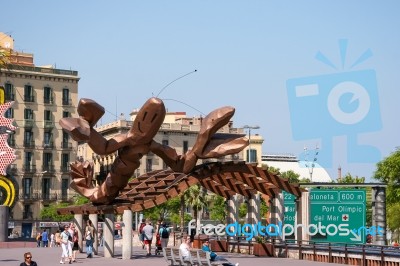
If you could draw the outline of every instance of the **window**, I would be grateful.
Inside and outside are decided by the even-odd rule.
[[[25,108],[27,109],[24,109],[24,119],[28,119],[33,120],[34,118],[33,119],[34,113],[32,109]]]
[[[10,83],[6,83],[5,86],[5,100],[8,101],[13,101],[15,100],[14,89],[12,84]]]
[[[183,154],[185,154],[188,150],[188,141],[183,141]]]
[[[33,147],[35,144],[32,130],[30,129],[25,129],[24,134],[24,147]]]
[[[49,200],[50,198],[50,180],[51,182],[50,178],[42,178],[42,199]]]
[[[52,147],[52,133],[49,131],[45,131],[44,134],[44,139],[43,141],[44,147]]]
[[[31,205],[27,205],[29,204],[25,205],[24,206],[23,219],[32,219],[33,217],[31,207]]]
[[[23,181],[23,193],[24,197],[26,196],[30,197],[30,196],[32,192],[32,178],[24,178]]]
[[[46,152],[44,153],[43,154],[43,168],[42,170],[44,171],[53,172],[53,166],[52,153]]]
[[[25,85],[24,88],[24,101],[27,102],[34,102],[33,89],[34,88],[30,85]]]
[[[70,112],[66,111],[63,111],[63,117],[62,115],[63,118],[70,117]]]
[[[246,154],[247,156],[247,162],[251,163],[253,162],[257,162],[257,150],[255,149],[250,149],[250,150],[248,149],[246,153],[248,154]],[[249,151],[250,153],[250,158],[249,155]]]
[[[44,87],[44,103],[48,104],[52,104],[53,103],[52,94],[52,88],[48,87]]]
[[[64,131],[63,130],[62,139],[62,148],[67,149],[72,147],[69,147],[69,134]]]
[[[65,172],[69,171],[69,163],[70,159],[69,158],[69,154],[67,153],[63,153],[61,159],[61,167],[63,172]]]
[[[62,104],[65,105],[70,105],[69,93],[69,89],[65,88],[64,88],[62,92]]]
[[[147,158],[146,163],[146,172],[151,172],[152,170],[152,160],[151,158]]]
[[[15,145],[15,134],[10,134],[7,140],[8,145],[11,147],[15,147],[16,143]]]
[[[31,152],[25,152],[24,163],[24,171],[29,172],[33,170],[32,160],[33,158],[33,153]]]
[[[167,146],[169,145],[169,141],[164,139],[163,141],[162,139],[162,145]],[[168,168],[167,164],[163,161],[163,170],[167,169]]]
[[[6,110],[4,116],[7,118],[14,118],[14,109],[12,108],[10,108]]]
[[[47,121],[52,121],[52,114],[50,110],[44,110],[44,120]]]
[[[62,179],[61,184],[61,195],[63,200],[67,200],[68,195],[69,181],[68,179]]]

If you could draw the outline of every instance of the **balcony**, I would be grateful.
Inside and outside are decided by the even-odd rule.
[[[72,104],[72,100],[70,99],[64,99],[63,97],[62,101],[62,105],[67,106],[71,106]]]
[[[51,142],[43,142],[43,148],[46,149],[53,149],[54,148],[54,144],[51,140]]]
[[[29,212],[24,211],[23,214],[23,219],[33,219],[33,212],[29,211]]]
[[[24,95],[24,101],[27,102],[33,102],[31,103],[35,102],[34,96],[32,95]]]
[[[37,193],[24,193],[26,194],[22,194],[19,196],[19,200],[28,201],[35,201],[39,199],[39,194]]]
[[[72,149],[72,143],[70,142],[62,142],[61,144],[61,148],[64,149]]]
[[[42,193],[40,199],[44,201],[56,201],[58,197],[57,193]]]
[[[24,146],[25,148],[29,148],[34,149],[35,147],[35,141],[33,140],[24,140]]]
[[[7,142],[9,146],[10,147],[15,148],[16,147],[16,143],[14,138],[9,137],[7,141]]]
[[[44,101],[43,99],[44,104],[54,104],[54,100],[53,97],[44,97]]]
[[[64,202],[70,201],[73,197],[74,196],[69,194],[65,191],[64,190],[60,196],[59,200],[63,201]]]
[[[26,173],[35,173],[36,171],[36,165],[23,165],[23,171]]]
[[[23,127],[27,128],[31,128],[33,127],[35,123],[34,119],[24,119]]]
[[[60,172],[67,173],[65,172],[70,172],[70,165],[64,165],[60,167]]]
[[[53,173],[55,172],[55,168],[54,165],[44,165],[43,164],[42,169],[43,174],[44,172],[49,173]]]
[[[6,92],[5,97],[5,101],[14,101],[15,99],[15,94],[7,94]]]
[[[7,169],[7,172],[12,175],[14,175],[18,172],[17,165],[18,164],[10,164]]]
[[[43,125],[44,128],[46,129],[50,129],[54,128],[54,123],[55,125],[54,121],[48,120],[44,120]]]

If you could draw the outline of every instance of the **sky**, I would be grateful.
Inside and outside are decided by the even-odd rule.
[[[250,132],[264,136],[263,154],[292,154],[311,162],[315,158],[335,179],[339,165],[344,173],[365,177],[370,182],[376,167],[376,163],[388,156],[399,146],[400,126],[395,118],[399,113],[400,32],[397,28],[400,24],[400,2],[396,1],[345,0],[327,1],[210,1],[132,1],[73,0],[67,1],[31,1],[13,0],[1,4],[0,31],[13,36],[15,50],[34,54],[34,61],[36,66],[53,64],[57,68],[79,71],[79,98],[90,98],[104,106],[107,111],[101,122],[105,123],[116,119],[122,112],[128,119],[130,111],[140,107],[151,96],[162,98],[169,112],[186,111],[189,116],[204,116],[215,109],[224,106],[235,106],[234,127],[246,125],[260,126]]]

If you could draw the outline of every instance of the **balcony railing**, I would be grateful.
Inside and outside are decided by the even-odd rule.
[[[23,165],[23,171],[27,173],[35,173],[36,171],[36,165]]]
[[[44,104],[53,104],[54,102],[53,97],[44,97]]]
[[[70,142],[62,142],[61,144],[61,148],[66,149],[72,149],[72,143]]]
[[[72,105],[72,100],[70,99],[64,99],[63,97],[62,101],[62,105],[67,105],[68,106]]]
[[[42,193],[40,199],[44,201],[54,201],[58,199],[58,197],[57,193]]]
[[[48,120],[44,120],[43,127],[47,129],[52,128],[54,128],[54,121]]]
[[[22,125],[26,128],[31,128],[33,127],[35,123],[34,119],[24,119],[24,124]]]
[[[16,174],[18,170],[17,168],[17,164],[10,164],[8,167],[7,172],[11,174],[12,175]]]
[[[43,142],[43,148],[46,149],[53,149],[54,148],[54,144],[51,140],[51,142]]]
[[[46,172],[51,173],[55,172],[55,168],[54,165],[43,165],[42,168],[42,172]]]
[[[23,219],[33,219],[33,212],[29,211],[31,212],[23,212]]]
[[[8,101],[14,101],[15,99],[15,94],[7,94],[6,92],[5,96],[5,100]]]
[[[34,96],[32,95],[24,95],[24,101],[27,102],[34,102]]]
[[[27,148],[35,148],[35,141],[33,140],[28,140],[30,141],[24,140],[24,147]]]
[[[69,172],[70,170],[70,165],[64,165],[60,167],[60,171],[66,173],[64,172]]]
[[[26,194],[21,194],[19,197],[20,200],[28,201],[32,201],[39,200],[39,193],[24,193]]]

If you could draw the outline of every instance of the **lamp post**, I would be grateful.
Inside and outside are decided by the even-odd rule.
[[[243,127],[244,129],[248,129],[249,133],[249,137],[248,138],[249,142],[248,155],[248,162],[251,163],[252,163],[251,156],[251,129],[257,129],[261,128],[257,125],[252,126],[248,125],[244,125]]]

